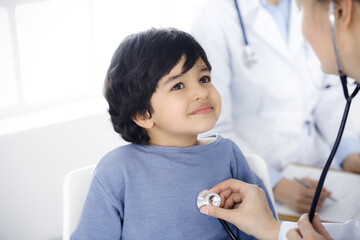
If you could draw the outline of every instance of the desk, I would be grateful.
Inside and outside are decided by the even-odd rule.
[[[332,197],[338,200],[336,202],[329,199],[326,199],[321,210],[318,212],[322,221],[333,222],[343,222],[350,219],[355,219],[360,220],[360,204],[358,203],[360,199],[360,174],[356,174],[343,171],[335,170],[330,169],[328,173],[324,185],[332,193]],[[288,164],[281,173],[287,178],[292,179],[296,177],[300,178],[307,177],[314,179],[319,179],[323,168],[294,164]],[[297,221],[300,215],[280,203],[276,202],[276,209],[280,220],[293,221]]]

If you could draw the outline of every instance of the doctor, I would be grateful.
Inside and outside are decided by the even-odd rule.
[[[321,73],[319,62],[310,47],[301,34],[301,13],[292,0],[237,0],[244,27],[241,28],[240,19],[233,0],[208,0],[193,25],[192,32],[204,48],[213,67],[212,74],[213,82],[222,96],[222,113],[214,131],[231,138],[239,145],[243,152],[253,152],[262,156],[270,167],[270,173],[275,199],[285,204],[290,208],[300,213],[308,212],[315,190],[307,188],[292,179],[285,178],[279,173],[287,163],[292,162],[314,165],[323,165],[335,138],[345,102],[338,79]],[[337,160],[336,165],[350,171],[360,172],[360,143],[349,122],[336,156]],[[325,198],[331,194],[324,190],[319,203],[320,208]],[[255,56],[250,53],[250,58],[243,57],[250,47]],[[306,180],[316,186],[316,181]]]

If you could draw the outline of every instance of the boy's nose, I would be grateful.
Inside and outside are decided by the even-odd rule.
[[[208,94],[208,90],[200,84],[194,89],[194,98],[195,100],[199,100],[207,98]]]

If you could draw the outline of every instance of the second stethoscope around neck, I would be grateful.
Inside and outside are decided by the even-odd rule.
[[[257,62],[257,57],[255,53],[253,52],[248,40],[242,17],[237,0],[234,0],[235,5],[239,21],[243,37],[244,45],[244,58],[246,66],[250,67]]]

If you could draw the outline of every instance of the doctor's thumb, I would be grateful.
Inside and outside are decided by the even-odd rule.
[[[233,218],[231,217],[233,213],[232,214],[231,210],[218,207],[210,206],[204,206],[200,208],[200,212],[206,215],[211,216],[213,217],[222,219],[226,221],[230,222],[232,221],[228,221]]]

